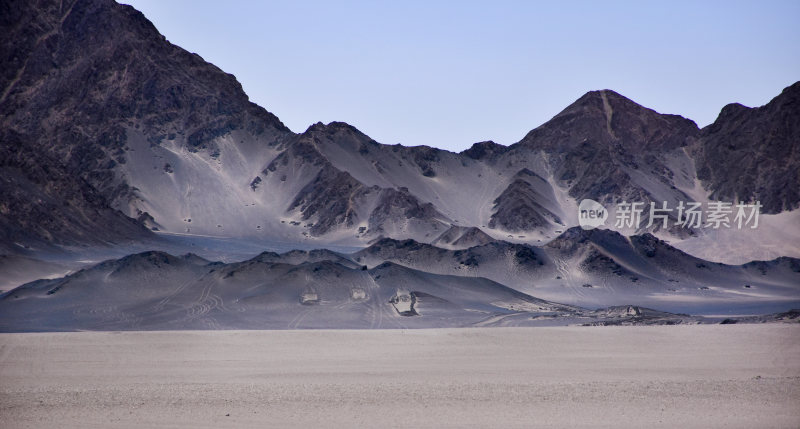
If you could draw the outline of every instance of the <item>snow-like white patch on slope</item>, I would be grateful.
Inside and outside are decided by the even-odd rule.
[[[267,163],[277,155],[278,151],[260,139],[236,131],[213,141],[220,153],[212,158],[207,149],[191,153],[179,139],[151,146],[144,137],[134,131],[129,131],[127,162],[120,168],[141,199],[133,202],[128,214],[136,217],[136,210],[147,211],[164,231],[226,237],[234,236],[291,238],[300,235],[279,222],[286,217],[285,209],[296,192],[264,179],[255,192],[250,185],[256,176],[264,176],[261,171]]]

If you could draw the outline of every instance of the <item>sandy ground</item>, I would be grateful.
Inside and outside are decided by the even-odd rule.
[[[414,427],[703,427],[800,427],[800,326],[772,325],[446,329],[406,331],[236,331],[0,334],[0,427]]]

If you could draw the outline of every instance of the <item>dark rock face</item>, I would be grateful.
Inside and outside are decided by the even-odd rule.
[[[460,153],[472,159],[478,160],[482,160],[487,158],[491,158],[497,155],[504,153],[508,150],[508,147],[496,143],[492,141],[486,141],[473,144],[470,148]]]
[[[305,263],[316,263],[325,261],[329,261],[353,269],[361,269],[360,265],[356,264],[337,253],[324,249],[317,249],[309,251],[294,250],[280,254],[273,252],[264,252],[252,259],[238,264],[237,269],[245,269],[245,267],[257,264],[271,263],[275,264],[280,263],[284,264],[297,265]]]
[[[676,115],[664,115],[643,107],[610,90],[589,92],[546,123],[533,130],[514,147],[514,151],[541,150],[551,154],[554,176],[569,187],[571,196],[579,199],[588,198],[603,202],[625,199],[649,202],[648,192],[632,180],[629,170],[647,169],[647,173],[668,186],[673,186],[669,170],[661,157],[667,152],[691,144],[699,132],[694,122]]]
[[[366,214],[369,231],[375,234],[383,232],[386,225],[403,223],[412,220],[418,220],[429,224],[435,229],[446,217],[440,214],[432,204],[422,202],[405,188],[385,188],[377,186],[369,187],[357,180],[348,172],[336,168],[322,152],[325,145],[342,144],[346,147],[358,147],[368,154],[380,145],[350,125],[334,122],[326,125],[320,123],[312,125],[306,132],[289,141],[288,147],[265,168],[264,174],[285,174],[282,169],[290,165],[301,165],[320,169],[317,175],[301,189],[287,210],[299,209],[304,220],[317,219],[309,231],[314,236],[323,235],[337,227],[351,228],[360,222],[359,213]],[[435,149],[420,151],[419,159],[434,162],[437,158]]]
[[[164,252],[156,251],[150,251],[141,253],[130,255],[120,259],[105,261],[97,266],[98,269],[108,269],[110,278],[133,275],[137,275],[144,271],[155,269],[179,270],[187,267],[193,265],[189,260],[177,257]]]
[[[486,244],[495,240],[479,228],[475,227],[470,227],[452,226],[430,243],[434,245],[448,245],[461,248],[467,248]]]
[[[603,254],[594,249],[588,251],[586,256],[580,264],[580,268],[585,272],[596,273],[612,273],[617,276],[632,275],[629,271],[620,266],[614,259]]]
[[[541,249],[522,244],[510,243],[502,241],[492,241],[486,244],[458,250],[449,250],[412,240],[397,240],[389,238],[382,238],[368,247],[352,255],[356,260],[363,259],[372,259],[392,262],[422,269],[437,269],[446,272],[453,267],[475,269],[479,269],[486,265],[498,262],[512,264],[525,271],[529,272],[538,270],[547,263],[547,256]],[[498,273],[486,272],[489,277]]]
[[[494,212],[490,219],[489,228],[501,228],[509,231],[518,232],[529,231],[547,225],[551,222],[561,224],[560,218],[542,205],[546,203],[556,204],[552,189],[547,181],[529,170],[523,169],[515,175],[512,182],[506,189],[494,202]]]
[[[356,128],[346,123],[334,121],[326,125],[320,122],[312,125],[301,135],[313,142],[318,151],[325,155],[327,147],[340,145],[350,152],[357,153],[363,157],[368,158],[376,151],[380,150],[384,145],[379,144]]]
[[[14,1],[7,5],[8,13],[14,17],[4,27],[2,45],[5,59],[9,59],[0,85],[4,90],[0,105],[3,126],[31,136],[40,149],[61,158],[71,170],[85,178],[108,197],[114,197],[109,188],[122,185],[108,173],[114,162],[123,162],[126,128],[133,127],[147,135],[154,144],[174,133],[183,134],[192,149],[203,149],[210,140],[235,129],[246,129],[256,134],[270,131],[289,132],[275,116],[250,102],[235,78],[191,53],[169,43],[143,15],[131,7],[108,0],[81,0],[74,2],[42,1],[38,2]]]
[[[389,238],[380,238],[365,249],[357,253],[357,255],[365,254],[370,255],[376,255],[383,259],[388,259],[399,254],[405,254],[409,252],[418,252],[422,250],[427,251],[439,251],[444,252],[444,250],[425,243],[418,242],[412,239],[400,240]]]
[[[270,162],[262,172],[266,176],[276,172],[279,168],[288,166],[291,161],[296,160],[304,164],[317,167],[325,167],[331,165],[317,149],[312,141],[302,136],[290,142],[287,149],[280,153],[275,159]]]
[[[372,212],[369,219],[369,227],[372,232],[382,232],[385,225],[390,224],[401,223],[410,220],[417,220],[428,223],[435,229],[446,220],[445,216],[441,215],[431,203],[423,203],[409,193],[407,189],[381,189],[378,198],[378,204]]]
[[[739,104],[730,104],[724,107],[716,121],[702,130],[700,141],[696,149],[698,176],[706,187],[712,191],[711,197],[718,200],[751,202],[758,200],[763,205],[762,213],[775,213],[800,207],[800,81],[786,89],[765,106],[754,108],[748,108]]]
[[[311,232],[317,235],[325,233],[337,225],[352,226],[357,222],[358,216],[353,201],[364,195],[366,191],[364,185],[357,181],[348,173],[337,170],[331,166],[327,166],[320,171],[315,179],[303,188],[289,208],[289,210],[299,209],[305,221],[314,217],[318,219],[311,228]]]
[[[587,93],[545,124],[531,131],[520,143],[520,145],[557,151],[568,152],[586,141],[613,146],[638,154],[650,152],[659,152],[684,146],[699,133],[694,122],[679,116],[662,114],[641,106],[611,90],[600,90]]]
[[[36,164],[35,170],[23,173],[34,186],[15,185],[0,198],[0,205],[14,206],[13,213],[4,219],[2,228],[11,235],[28,234],[32,239],[64,244],[75,240],[89,242],[141,235],[141,228],[109,207],[124,205],[135,191],[113,171],[115,166],[126,163],[126,132],[134,127],[155,144],[168,136],[183,135],[193,150],[201,150],[210,139],[234,129],[246,129],[255,134],[269,132],[278,134],[289,132],[276,117],[248,100],[235,78],[191,53],[169,43],[142,14],[131,7],[106,0],[50,1],[12,1],[0,4],[0,107],[1,151],[15,153],[13,157],[3,156],[5,167],[16,168]]]
[[[250,188],[254,191],[256,190],[262,181],[261,177],[260,176],[256,176],[251,182],[250,184]]]
[[[93,187],[84,180],[74,176],[56,160],[51,159],[49,155],[35,152],[31,144],[20,135],[11,131],[0,131],[0,252],[20,251],[14,243],[20,243],[39,248],[53,246],[98,245],[144,239],[152,234],[141,224],[109,207],[107,200]]]
[[[627,245],[627,242],[623,236],[615,231],[602,229],[584,230],[579,227],[572,227],[545,245],[545,248],[555,250],[564,255],[572,255],[577,251],[585,247],[586,243],[592,243],[596,244],[603,243],[612,243],[615,245]]]

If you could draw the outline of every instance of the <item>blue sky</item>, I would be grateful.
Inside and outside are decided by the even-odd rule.
[[[459,152],[477,141],[492,140],[504,144],[515,143],[589,90],[611,89],[659,112],[683,115],[704,126],[712,122],[725,104],[736,101],[749,106],[761,106],[800,78],[800,1],[583,1],[561,2],[510,1],[477,2],[437,1],[296,1],[119,0],[139,8],[171,42],[197,54],[237,77],[252,100],[275,114],[292,130],[301,132],[314,122],[346,121],[384,144],[429,145]]]

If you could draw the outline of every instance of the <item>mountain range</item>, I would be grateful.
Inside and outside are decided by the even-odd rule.
[[[614,231],[572,229],[543,247],[496,241],[462,250],[449,250],[410,240],[383,239],[351,254],[321,249],[308,251],[265,252],[245,261],[229,263],[213,262],[192,253],[176,256],[156,250],[107,260],[59,278],[36,280],[0,294],[0,331],[26,331],[178,329],[397,328],[483,326],[546,326],[572,324],[687,324],[718,322],[720,318],[762,323],[765,319],[746,315],[778,313],[799,305],[800,260],[792,258],[734,266],[710,263],[687,255],[649,234],[628,239]],[[711,317],[688,316],[687,312]]]
[[[223,237],[298,244],[298,248],[348,246],[364,250],[331,259],[285,263],[282,256],[258,269],[278,283],[309,271],[343,276],[370,295],[378,276],[410,278],[442,289],[409,288],[421,302],[448,302],[473,312],[486,299],[520,303],[541,298],[568,306],[611,306],[621,299],[669,310],[719,311],[726,302],[737,308],[775,308],[775,302],[798,302],[800,233],[800,82],[790,85],[765,106],[752,108],[733,103],[723,107],[716,121],[702,129],[689,119],[650,110],[611,90],[591,91],[510,146],[482,141],[459,153],[429,147],[380,144],[347,123],[312,124],[302,133],[291,132],[274,114],[251,102],[234,76],[169,42],[137,9],[108,0],[11,0],[0,5],[0,252],[11,258],[34,258],[100,248],[157,247],[174,235]],[[647,217],[629,229],[584,231],[578,228],[578,203],[587,197],[609,207],[624,201],[666,203],[724,201],[762,204],[759,231],[747,231],[647,227]],[[209,260],[196,263],[157,252],[145,257],[181,267],[178,283],[200,284],[223,274]],[[48,300],[67,294],[53,284],[81,285],[73,276],[89,271],[25,286],[27,296],[44,291]],[[451,295],[458,282],[472,298],[463,302]],[[243,282],[234,300],[271,294],[251,294]],[[280,305],[299,302],[293,290]],[[90,281],[82,294],[101,287]],[[380,300],[394,299],[381,288]],[[330,293],[347,297],[345,289]]]

